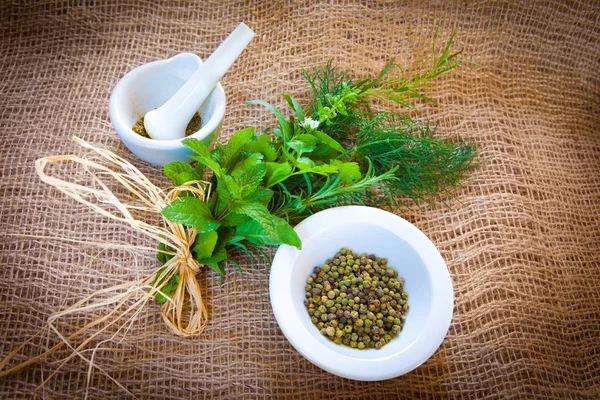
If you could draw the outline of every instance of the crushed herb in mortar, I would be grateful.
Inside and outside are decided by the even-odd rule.
[[[407,303],[408,295],[403,289],[404,279],[399,279],[397,271],[387,265],[388,259],[364,253],[359,255],[343,247],[332,259],[326,260],[323,266],[316,266],[306,282],[306,299],[304,303],[314,325],[319,329],[321,334],[335,343],[359,349],[375,348],[379,349],[392,340],[402,329],[409,307]]]
[[[187,126],[185,132],[185,136],[187,137],[200,130],[202,124],[202,120],[199,114],[195,113],[190,121]],[[143,137],[150,138],[145,128],[144,123],[144,116],[138,119],[134,125],[132,126],[132,130],[139,135]]]

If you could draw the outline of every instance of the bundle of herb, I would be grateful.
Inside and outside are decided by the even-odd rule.
[[[458,58],[461,52],[450,53],[453,35],[425,73],[407,78],[392,60],[375,79],[354,80],[330,63],[304,75],[312,90],[311,99],[304,108],[290,95],[283,95],[291,110],[291,115],[287,117],[271,104],[258,100],[247,103],[267,107],[277,118],[277,126],[259,135],[251,127],[236,132],[226,144],[219,144],[211,151],[198,139],[186,139],[182,142],[195,153],[190,157],[198,162],[197,168],[182,162],[169,163],[163,171],[177,185],[203,180],[207,169],[212,173],[211,184],[215,189],[205,202],[192,196],[181,196],[164,208],[161,214],[171,221],[194,229],[199,233],[190,251],[198,263],[213,268],[222,278],[227,264],[240,266],[231,255],[236,248],[252,256],[252,249],[263,253],[259,246],[286,244],[300,248],[301,242],[291,225],[314,212],[328,207],[348,204],[377,205],[384,201],[395,202],[403,199],[428,200],[458,185],[473,166],[474,150],[470,144],[436,138],[428,122],[414,119],[397,111],[373,110],[368,100],[375,98],[391,101],[403,107],[415,108],[414,100],[434,101],[420,93],[436,77],[455,68],[463,61]],[[167,295],[177,287],[178,276],[174,275],[162,289]],[[169,260],[169,249],[161,245],[158,257],[163,263]],[[157,294],[158,301],[163,302],[167,300],[162,294]],[[400,73],[388,78],[393,69]],[[165,280],[158,274],[156,283]]]

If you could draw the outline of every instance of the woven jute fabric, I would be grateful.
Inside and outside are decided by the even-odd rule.
[[[258,34],[222,81],[228,101],[221,141],[240,128],[253,125],[261,130],[274,123],[267,110],[244,103],[259,98],[283,107],[282,92],[305,99],[309,90],[301,72],[332,59],[358,77],[374,76],[392,56],[409,71],[419,71],[429,54],[436,28],[440,46],[455,31],[455,49],[464,48],[464,57],[474,62],[436,80],[426,93],[440,104],[423,106],[421,115],[436,124],[439,136],[471,138],[478,148],[480,165],[452,200],[394,210],[428,235],[443,255],[454,283],[455,305],[452,326],[438,351],[424,364],[404,376],[382,382],[356,382],[326,373],[302,357],[285,339],[272,314],[268,293],[269,265],[240,256],[242,271],[229,270],[223,285],[212,271],[199,273],[210,312],[210,324],[202,337],[186,339],[172,335],[165,327],[154,303],[121,331],[109,330],[89,345],[89,350],[61,365],[57,361],[70,354],[66,349],[0,381],[1,398],[96,399],[129,398],[116,382],[141,399],[256,398],[291,399],[426,398],[600,398],[600,8],[596,1],[442,1],[438,2],[266,1],[246,2],[224,1],[1,1],[0,7],[0,356],[5,357],[11,350],[45,326],[47,317],[99,289],[135,278],[158,267],[153,251],[129,251],[123,245],[156,246],[151,241],[122,224],[105,219],[41,182],[34,171],[34,159],[50,155],[82,152],[71,139],[74,134],[132,160],[158,187],[168,185],[160,170],[137,159],[120,142],[108,119],[108,98],[117,81],[134,67],[188,50],[204,58],[243,20]],[[45,333],[22,350],[15,363],[33,357],[59,341],[54,333]],[[67,334],[103,313],[99,310],[55,322],[57,331]],[[78,179],[80,171],[66,164],[55,171]],[[94,359],[95,368],[87,379],[89,364],[82,357]],[[59,373],[40,386],[59,365]],[[108,241],[114,246],[95,246]]]

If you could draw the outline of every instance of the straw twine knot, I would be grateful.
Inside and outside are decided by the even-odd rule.
[[[177,250],[175,257],[180,269],[183,268],[189,268],[194,275],[199,272],[201,266],[194,258],[192,254],[191,248],[195,241],[197,235],[197,231],[193,228],[189,228],[184,230],[182,235],[178,235],[180,245]]]

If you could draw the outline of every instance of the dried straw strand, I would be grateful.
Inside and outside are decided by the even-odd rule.
[[[89,363],[88,376],[96,368],[113,380],[104,370],[94,364],[94,355],[100,343],[89,358],[82,353],[101,333],[116,325],[117,329],[112,338],[128,324],[132,323],[145,305],[159,293],[168,298],[161,308],[162,317],[169,330],[178,335],[185,336],[200,335],[206,327],[208,315],[196,276],[202,266],[192,256],[190,249],[197,237],[197,231],[169,221],[163,218],[161,227],[133,217],[137,213],[160,214],[164,207],[183,193],[189,193],[203,200],[210,195],[210,184],[202,181],[192,181],[166,192],[157,187],[132,164],[108,150],[96,147],[75,136],[74,141],[92,153],[99,160],[71,155],[50,156],[36,160],[35,167],[41,180],[105,217],[129,224],[132,228],[175,250],[174,252],[163,251],[173,256],[165,265],[143,278],[97,291],[67,308],[51,315],[47,321],[47,326],[12,351],[0,364],[0,377],[16,372],[32,364],[66,346],[73,352],[62,361],[56,371],[44,380],[43,384],[53,377],[66,362],[77,356]],[[45,329],[55,332],[60,341],[45,352],[10,368],[4,369],[20,351],[36,337],[42,334]],[[46,169],[47,165],[69,161],[80,166],[92,179],[92,186],[85,186],[48,175]],[[68,336],[64,336],[54,324],[57,320],[77,313],[88,312],[108,306],[113,307],[108,313],[88,323]],[[132,195],[133,201],[122,200],[109,188],[108,179],[116,181]],[[161,290],[176,273],[179,277],[179,283],[169,298]],[[120,245],[117,247],[135,251],[141,249],[133,245]],[[87,333],[88,337],[76,346],[71,342]],[[110,248],[112,244],[91,242]]]

